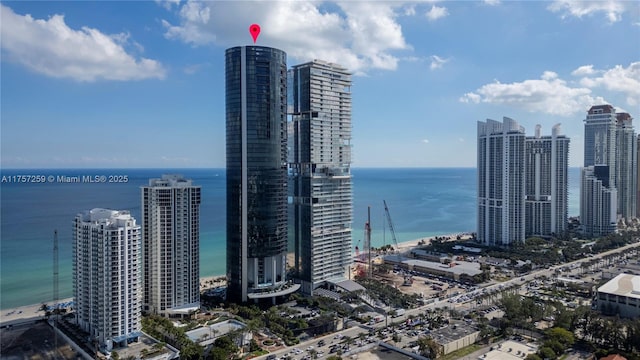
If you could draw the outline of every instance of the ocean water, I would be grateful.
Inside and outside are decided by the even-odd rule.
[[[15,175],[74,176],[127,176],[127,183],[61,183],[57,182],[33,183],[2,182],[0,186],[0,309],[51,301],[53,297],[53,246],[54,230],[58,231],[59,253],[59,298],[71,297],[71,243],[72,221],[79,212],[98,207],[130,211],[136,219],[140,219],[140,187],[148,184],[148,179],[158,177],[166,173],[180,173],[202,186],[201,223],[201,276],[223,275],[225,271],[225,169],[126,169],[12,170],[2,169],[0,177],[11,177]],[[367,217],[367,208],[371,208],[372,246],[393,243],[384,213],[383,199],[388,205],[398,242],[412,240],[428,236],[476,231],[476,168],[370,169],[354,168],[352,172],[354,205],[353,244],[363,247],[364,227]],[[579,204],[579,169],[573,167],[569,172],[569,215],[577,215]]]

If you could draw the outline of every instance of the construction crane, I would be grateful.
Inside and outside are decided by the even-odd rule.
[[[395,251],[399,251],[399,248],[393,224],[388,207],[385,199],[383,201],[386,217],[388,221],[388,222],[394,245],[395,245]]]
[[[370,279],[372,277],[371,250],[371,232],[370,207],[368,207],[368,216],[367,221],[365,225],[365,245],[364,243],[367,260],[368,266],[368,274]]]
[[[58,234],[57,229],[54,230],[53,247],[53,301],[54,311],[53,309],[54,316],[53,320],[54,336],[54,358],[57,358],[58,344],[58,333],[57,335],[58,318],[60,309],[58,308],[59,296],[59,257],[58,238]]]

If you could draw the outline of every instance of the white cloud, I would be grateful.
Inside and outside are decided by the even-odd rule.
[[[502,2],[499,0],[484,0],[484,3],[491,6],[495,6],[500,4]]]
[[[172,24],[165,20],[161,20],[166,29],[165,36],[170,39],[176,39],[195,46],[200,46],[214,43],[220,46],[233,46],[252,42],[248,30],[249,23],[259,23],[262,31],[256,44],[276,47],[286,51],[289,57],[299,61],[318,59],[339,63],[354,72],[360,74],[370,69],[396,70],[399,59],[393,51],[411,49],[406,42],[396,18],[407,11],[402,2],[347,2],[337,3],[339,9],[333,10],[321,9],[320,4],[314,1],[276,2],[213,2],[190,2],[181,5],[179,12],[179,24]],[[248,13],[247,8],[253,9]]]
[[[579,76],[590,75],[596,72],[594,71],[593,66],[594,65],[585,65],[579,67],[571,73],[574,76]]]
[[[427,139],[423,139],[422,142],[426,144],[427,143],[429,143],[429,140]]]
[[[569,16],[580,18],[586,15],[589,16],[600,12],[605,13],[609,22],[613,23],[621,20],[622,15],[626,10],[624,1],[620,0],[604,0],[592,1],[570,0],[557,0],[547,7],[551,12],[560,12],[563,19]]]
[[[550,71],[544,71],[541,77],[541,79],[548,81],[551,81],[557,78],[558,78],[558,74],[554,72]]]
[[[174,4],[175,6],[179,6],[180,0],[155,0],[156,3],[164,8],[168,10],[170,10],[173,8]]]
[[[463,95],[459,100],[460,102],[467,103],[480,103],[481,99],[482,100],[481,96],[475,93],[471,92]]]
[[[465,142],[464,138],[458,138],[458,142]]]
[[[626,97],[627,104],[631,106],[636,106],[640,104],[640,62],[635,62],[626,67],[619,65],[607,70],[595,70],[591,67],[592,72],[584,75],[596,75],[589,77],[583,77],[580,81],[580,85],[590,88],[603,88],[610,91],[623,93]],[[584,68],[584,66],[577,69]]]
[[[406,7],[404,13],[405,16],[414,16],[416,13],[415,7],[414,5],[410,5]]]
[[[430,69],[433,70],[437,69],[442,68],[443,65],[449,61],[449,59],[445,59],[440,57],[436,55],[432,55],[434,56],[431,56],[431,60]]]
[[[448,11],[446,7],[439,7],[435,5],[432,5],[432,8],[426,13],[426,17],[427,17],[429,21],[434,21],[447,16],[448,15],[449,15]]]
[[[484,85],[475,91],[464,95],[459,100],[465,103],[486,103],[507,105],[527,110],[527,111],[566,116],[582,112],[589,107],[595,104],[607,103],[601,96],[593,97],[589,88],[575,88],[568,86],[566,81],[560,79],[556,73],[549,71],[545,71],[540,79],[527,80],[508,84],[497,82]]]
[[[164,79],[166,71],[158,61],[145,58],[137,59],[123,48],[129,44],[129,34],[106,35],[98,30],[84,26],[79,31],[68,27],[62,15],[53,15],[47,20],[35,19],[28,15],[19,15],[7,6],[0,5],[0,17],[2,25],[2,48],[7,51],[9,59],[25,66],[33,71],[57,78],[69,78],[79,81],[114,80],[122,81],[155,78]],[[134,41],[133,46],[139,50],[143,48]]]

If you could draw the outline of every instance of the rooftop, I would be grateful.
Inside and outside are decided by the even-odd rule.
[[[588,114],[592,114],[609,113],[614,113],[615,111],[613,107],[613,106],[607,104],[605,105],[599,105],[593,106],[589,109]]]
[[[461,321],[456,322],[452,322],[448,327],[432,331],[430,335],[431,335],[436,342],[442,345],[454,342],[476,332],[480,331],[473,326],[471,326]]]
[[[243,329],[247,326],[245,324],[235,320],[228,320],[213,324],[207,327],[200,327],[187,332],[186,333],[187,337],[196,343],[200,342],[204,339],[215,339],[219,337],[223,336],[233,331]]]
[[[482,356],[483,359],[488,360],[510,360],[521,359],[525,358],[529,354],[537,352],[537,346],[530,344],[525,344],[518,342],[509,340],[502,343],[498,345],[495,349],[488,352]]]
[[[598,292],[600,292],[617,295],[640,299],[640,276],[636,275],[626,274],[619,274],[611,280],[605,284],[598,288]]]

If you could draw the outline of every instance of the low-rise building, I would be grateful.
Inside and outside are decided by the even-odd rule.
[[[599,312],[610,315],[616,314],[622,317],[633,318],[640,317],[640,276],[628,274],[620,274],[597,289],[596,306]]]
[[[445,328],[432,331],[430,335],[441,347],[444,355],[468,346],[474,344],[477,340],[481,332],[475,327],[463,322],[455,321]]]
[[[399,255],[386,255],[384,259],[385,264],[390,264],[398,267],[404,270],[430,274],[459,281],[467,281],[475,275],[481,274],[480,265],[481,264],[464,261],[454,261],[448,264],[437,262],[413,259],[409,259]]]
[[[527,355],[535,353],[537,350],[537,346],[533,344],[525,343],[514,341],[509,340],[499,344],[496,346],[491,348],[491,350],[485,354],[481,355],[480,359],[489,360],[516,360],[526,358]]]
[[[227,335],[231,333],[236,332],[239,336],[234,339],[237,346],[243,346],[249,344],[252,338],[252,334],[251,331],[247,330],[245,324],[236,320],[227,320],[207,326],[197,328],[190,331],[186,332],[187,337],[192,341],[202,346],[207,346],[214,343],[216,339]]]

